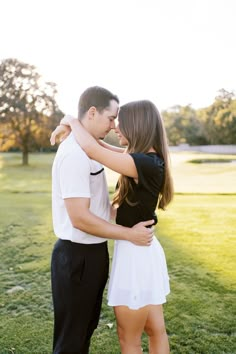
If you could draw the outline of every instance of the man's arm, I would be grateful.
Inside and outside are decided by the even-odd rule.
[[[90,202],[90,198],[68,198],[64,199],[65,205],[73,227],[90,234],[100,237],[110,239],[122,240],[126,240],[131,242],[137,245],[144,246],[150,245],[153,237],[153,232],[152,228],[145,227],[152,225],[154,221],[153,220],[149,221],[141,222],[131,228],[120,226],[121,225],[112,224],[100,218],[95,215],[89,210]]]

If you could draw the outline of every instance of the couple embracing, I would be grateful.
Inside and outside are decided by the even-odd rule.
[[[155,105],[147,100],[132,102],[119,107],[119,99],[108,90],[96,86],[88,88],[80,97],[77,118],[65,116],[52,134],[50,143],[54,144],[57,135],[64,134],[53,163],[52,174],[52,204],[54,232],[58,239],[53,249],[51,267],[52,290],[54,311],[54,331],[53,354],[88,354],[91,336],[98,324],[104,288],[108,279],[109,263],[107,240],[115,239],[113,259],[108,287],[108,305],[113,307],[116,319],[118,336],[122,354],[141,354],[141,335],[145,331],[149,338],[149,351],[153,354],[169,354],[169,346],[165,327],[162,304],[166,302],[166,296],[169,292],[169,280],[164,252],[159,242],[154,235],[154,226],[157,222],[156,208],[164,209],[173,198],[173,188],[169,165],[167,139],[162,119]],[[112,203],[110,203],[103,165],[120,174]],[[102,141],[111,129],[115,130],[122,148],[116,147]]]

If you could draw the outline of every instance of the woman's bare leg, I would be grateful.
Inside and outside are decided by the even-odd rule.
[[[117,324],[117,331],[119,339],[122,354],[142,354],[141,343],[141,338],[144,327],[147,320],[148,312],[148,307],[146,306],[140,309],[136,310],[132,310],[125,306],[117,306],[113,308],[115,313]]]
[[[170,352],[168,338],[166,331],[165,326],[163,311],[162,305],[148,305],[148,313],[147,320],[145,326],[145,332],[148,334],[149,338],[149,353],[152,354],[169,354]]]

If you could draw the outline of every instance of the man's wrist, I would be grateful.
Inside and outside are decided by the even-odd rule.
[[[126,227],[126,229],[124,233],[125,237],[124,239],[127,241],[131,241],[132,243],[133,236],[133,232],[132,228]]]

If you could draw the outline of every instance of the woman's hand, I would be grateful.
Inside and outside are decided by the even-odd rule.
[[[57,135],[61,135],[60,139],[59,141],[61,142],[66,139],[66,137],[70,134],[71,130],[71,128],[67,125],[62,124],[58,126],[57,126],[55,130],[53,131],[51,135],[50,140],[51,145],[55,145]]]
[[[72,122],[75,120],[78,121],[78,118],[76,118],[70,115],[65,115],[60,122],[60,126],[61,125],[69,126],[70,127]]]

